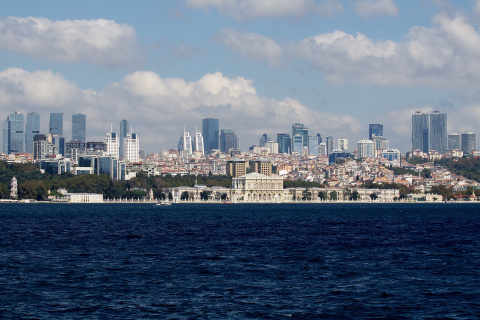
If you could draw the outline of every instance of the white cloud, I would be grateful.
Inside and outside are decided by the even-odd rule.
[[[355,2],[355,13],[360,16],[364,19],[368,19],[385,15],[392,16],[396,16],[398,13],[398,9],[394,4],[393,0],[361,0]]]
[[[232,50],[254,61],[260,62],[264,61],[273,66],[279,65],[283,51],[282,47],[276,43],[273,39],[262,35],[235,30],[231,28],[227,28],[222,30],[216,35],[215,40]]]
[[[130,65],[138,62],[140,58],[137,52],[137,40],[134,28],[125,24],[119,24],[114,21],[101,19],[93,20],[75,20],[53,21],[45,18],[31,17],[22,18],[16,17],[0,18],[0,49],[7,50],[27,55],[44,60],[65,63],[72,63],[84,61],[95,65],[115,67],[126,64]]]
[[[228,15],[238,20],[250,19],[264,17],[273,17],[302,16],[308,13],[312,13],[325,16],[329,16],[337,12],[343,12],[343,5],[337,0],[265,0],[261,1],[255,0],[186,0],[187,6],[195,9],[213,7],[217,9],[220,13]]]
[[[133,126],[134,131],[139,134],[141,146],[150,152],[156,152],[171,148],[175,148],[184,125],[192,133],[197,126],[201,130],[201,119],[208,117],[220,118],[221,129],[232,129],[239,133],[243,150],[249,146],[257,143],[260,136],[266,131],[274,137],[276,133],[290,132],[292,123],[297,122],[304,123],[314,134],[318,132],[352,137],[359,134],[362,126],[357,120],[348,115],[313,111],[294,99],[287,97],[282,100],[277,100],[259,96],[252,80],[241,77],[229,78],[218,72],[205,75],[196,81],[188,82],[180,78],[161,78],[158,74],[148,71],[131,73],[118,82],[112,83],[102,91],[82,90],[58,74],[47,71],[28,72],[21,69],[7,69],[0,72],[0,91],[1,119],[5,119],[8,113],[17,110],[25,113],[34,111],[40,113],[42,124],[41,131],[46,132],[49,112],[64,112],[65,131],[68,140],[70,129],[70,113],[83,112],[87,114],[87,134],[90,140],[102,140],[112,123],[115,130],[124,115]]]

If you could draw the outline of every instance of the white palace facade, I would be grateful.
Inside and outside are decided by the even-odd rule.
[[[243,201],[248,202],[281,202],[285,201],[286,194],[283,185],[283,180],[281,177],[273,176],[269,176],[257,173],[250,173],[245,175],[238,177],[232,179],[231,198],[233,202],[239,202]]]

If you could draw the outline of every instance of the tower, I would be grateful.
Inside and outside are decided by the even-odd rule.
[[[294,139],[295,135],[302,135],[303,147],[308,147],[308,128],[306,128],[303,124],[297,123],[296,123],[292,125],[292,139]]]
[[[348,150],[348,139],[344,137],[342,137],[338,139],[338,149],[339,149],[343,152]]]
[[[461,138],[460,134],[456,133],[452,133],[448,135],[448,149],[451,150],[460,150],[461,148]]]
[[[222,130],[221,129],[220,140],[220,151],[223,153],[228,153],[230,149],[234,149],[238,148],[238,137],[234,130],[226,129]]]
[[[33,154],[33,145],[34,137],[35,135],[40,133],[40,116],[39,114],[35,112],[30,112],[32,113],[27,113],[27,118],[25,134],[25,152],[31,154]]]
[[[3,150],[5,154],[23,153],[25,144],[24,143],[24,117],[23,113],[14,112],[9,115],[4,123],[3,138]]]
[[[118,135],[115,133],[111,131],[107,133],[105,139],[104,137],[104,142],[106,145],[106,155],[112,156],[118,159],[119,157],[119,142]]]
[[[333,136],[327,136],[326,139],[326,145],[327,151],[326,149],[327,155],[331,155],[329,154],[333,153],[334,147],[334,143]]]
[[[204,142],[203,138],[202,133],[197,130],[196,130],[194,138],[193,136],[192,147],[192,151],[197,152],[201,152],[202,155],[204,155]]]
[[[137,134],[135,133],[128,133],[126,137],[124,139],[124,160],[128,161],[129,162],[138,162],[139,160],[139,139]]]
[[[461,148],[464,154],[464,155],[469,154],[473,151],[476,150],[476,134],[471,132],[467,132],[469,133],[461,134]]]
[[[184,129],[183,133],[181,135],[178,145],[178,150],[181,158],[187,158],[191,156],[192,154],[192,144],[191,137],[188,132]]]
[[[206,154],[210,154],[214,149],[219,149],[220,146],[219,141],[219,134],[220,136],[219,127],[219,119],[210,118],[206,118],[202,120],[202,134],[204,141],[204,150]]]
[[[381,124],[369,124],[369,140],[373,140],[373,136],[383,136],[383,125]]]
[[[49,134],[63,136],[63,113],[50,113],[49,128]]]
[[[86,142],[86,114],[80,113],[75,113],[73,114],[72,115],[72,140],[77,141]]]
[[[119,151],[118,155],[120,159],[123,159],[125,157],[124,152],[124,140],[127,136],[127,134],[131,133],[131,128],[129,122],[124,118],[123,118],[120,123],[120,131],[118,139],[119,143]]]
[[[277,133],[277,138],[279,153],[283,153],[290,154],[291,152],[291,138],[289,134],[283,133],[279,133],[278,135]]]
[[[429,125],[430,125],[429,132],[429,150],[435,150],[441,154],[445,154],[447,149],[447,113],[442,113],[438,111],[434,111],[430,116],[430,120]]]
[[[424,152],[429,152],[429,115],[418,111],[412,115],[412,151],[416,150],[420,150]]]

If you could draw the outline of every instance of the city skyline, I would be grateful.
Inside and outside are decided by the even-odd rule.
[[[0,19],[0,115],[4,120],[14,109],[25,114],[33,112],[43,115],[74,110],[86,114],[88,119],[88,140],[102,140],[107,125],[123,114],[133,123],[142,124],[135,130],[142,138],[142,147],[150,153],[175,148],[183,125],[193,131],[201,118],[221,118],[222,127],[236,130],[242,151],[255,144],[263,133],[273,138],[277,133],[288,133],[292,123],[303,123],[312,135],[319,133],[324,137],[345,137],[353,142],[368,138],[368,124],[381,123],[391,145],[404,153],[411,149],[411,114],[418,110],[425,113],[441,110],[449,115],[448,132],[475,132],[480,120],[480,94],[476,89],[480,77],[478,71],[480,1],[329,0],[305,0],[277,3],[271,2],[186,0],[177,2],[145,0],[140,4],[114,1],[43,4],[27,0],[6,3]],[[64,133],[71,132],[71,121],[65,121]]]

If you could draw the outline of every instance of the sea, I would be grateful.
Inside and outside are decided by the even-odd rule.
[[[401,204],[174,204],[170,207],[141,204],[0,204],[0,319],[476,319],[480,318],[480,203]]]

